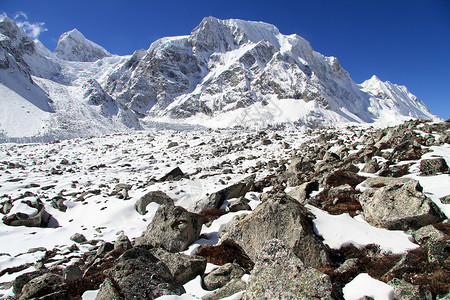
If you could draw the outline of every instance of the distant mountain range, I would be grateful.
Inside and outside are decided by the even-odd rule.
[[[314,51],[306,40],[297,35],[282,35],[275,26],[266,23],[231,19],[226,21],[207,16],[188,36],[162,38],[152,43],[148,50],[138,50],[127,56],[112,55],[102,47],[87,39],[76,29],[61,35],[54,53],[47,49],[37,40],[33,40],[9,18],[5,18],[0,25],[0,140],[48,140],[93,135],[154,127],[186,128],[186,126],[263,128],[270,125],[288,124],[300,127],[314,127],[354,122],[390,124],[413,118],[424,119],[436,118],[423,103],[403,86],[381,81],[375,76],[359,85],[354,82],[335,57],[326,57]]]

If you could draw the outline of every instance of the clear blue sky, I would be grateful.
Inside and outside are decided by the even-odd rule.
[[[55,48],[59,35],[76,27],[88,38],[115,54],[132,54],[136,49],[148,48],[153,41],[164,36],[186,35],[199,24],[203,17],[212,16],[223,19],[232,18],[261,21],[273,24],[284,34],[296,33],[308,40],[316,51],[328,56],[335,56],[356,82],[360,83],[375,74],[382,80],[404,85],[430,108],[432,112],[446,119],[450,118],[450,0],[343,0],[247,1],[243,0],[207,1],[172,0],[168,1],[78,0],[74,1],[54,0],[0,0],[0,13],[5,13],[12,18],[20,11],[28,16],[27,22],[32,24],[43,22],[46,30],[37,37],[51,50]],[[23,16],[17,20],[24,20]]]

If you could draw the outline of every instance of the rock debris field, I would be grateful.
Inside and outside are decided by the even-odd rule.
[[[356,126],[298,131],[289,127],[256,131],[240,129],[187,131],[157,130],[33,144],[0,144],[0,299],[361,299],[448,299],[450,286],[449,240],[450,190],[450,122],[409,121],[401,125],[380,129]]]

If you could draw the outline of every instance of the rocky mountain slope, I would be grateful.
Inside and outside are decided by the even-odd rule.
[[[410,119],[428,119],[434,117],[423,103],[403,87],[373,77],[361,85],[355,83],[334,57],[326,57],[313,50],[307,41],[296,35],[282,35],[275,26],[266,23],[237,20],[223,20],[207,17],[187,36],[164,38],[152,43],[148,50],[139,50],[128,56],[112,55],[102,47],[88,40],[76,29],[62,35],[54,52],[50,52],[38,41],[33,41],[8,17],[0,23],[0,93],[1,99],[0,140],[46,140],[159,127],[175,124],[179,126],[198,125],[219,128],[238,126],[262,128],[283,123],[311,128],[325,125],[355,122],[388,124]]]
[[[380,299],[448,299],[450,287],[449,253],[450,177],[450,122],[410,121],[398,126],[381,129],[358,126],[297,131],[290,128],[258,131],[240,129],[184,131],[157,130],[35,144],[0,144],[0,151],[0,298],[5,299],[157,299],[252,299],[281,298],[359,299],[364,296]]]

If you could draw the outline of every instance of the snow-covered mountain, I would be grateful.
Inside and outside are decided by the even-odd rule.
[[[139,50],[128,56],[112,55],[102,47],[88,40],[76,29],[62,35],[54,52],[50,52],[38,41],[33,41],[9,18],[0,23],[0,123],[0,136],[2,140],[25,137],[47,139],[76,136],[81,136],[152,127],[156,125],[180,124],[201,125],[209,127],[231,127],[235,126],[260,127],[288,122],[295,125],[312,127],[352,122],[363,123],[394,123],[412,118],[435,118],[426,106],[405,88],[374,77],[360,85],[355,83],[334,57],[326,57],[313,50],[307,41],[296,35],[282,35],[275,26],[266,23],[240,20],[221,20],[207,16],[188,36],[163,38],[151,44],[149,50]]]

